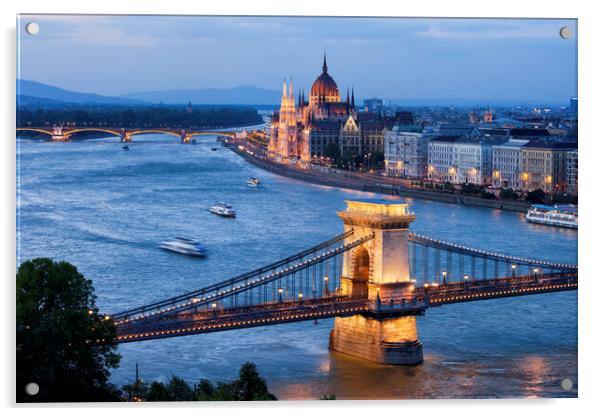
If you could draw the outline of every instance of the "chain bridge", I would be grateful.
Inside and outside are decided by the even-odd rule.
[[[525,258],[473,248],[412,233],[408,227],[415,217],[406,204],[387,201],[347,201],[347,209],[337,213],[344,223],[344,232],[338,236],[271,264],[218,283],[171,298],[134,308],[111,315],[117,326],[119,343],[147,340],[335,317],[334,326],[330,336],[331,349],[380,363],[395,364],[417,364],[422,362],[422,346],[417,334],[416,317],[423,314],[430,308],[449,304],[578,289],[578,265]]]

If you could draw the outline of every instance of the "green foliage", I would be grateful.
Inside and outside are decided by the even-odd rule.
[[[146,397],[149,393],[149,388],[142,380],[138,380],[131,384],[122,386],[121,390],[125,395],[125,399],[128,401],[138,401],[142,397]]]
[[[535,190],[527,193],[526,200],[534,204],[544,203],[546,199],[546,194],[543,190],[539,189]]]
[[[239,372],[239,379],[235,383],[237,400],[249,401],[256,400],[275,400],[276,398],[273,394],[269,393],[265,380],[259,376],[256,365],[250,362],[246,362],[241,368]]]
[[[170,401],[170,396],[169,391],[166,385],[161,382],[155,381],[151,383],[146,396],[141,396],[142,399],[148,401]]]
[[[455,189],[453,185],[448,181],[446,181],[443,185],[443,189],[449,191],[454,191]]]
[[[216,391],[215,387],[209,380],[205,379],[201,379],[195,387],[194,392],[194,400],[199,401],[209,401],[215,395]]]
[[[52,108],[32,109],[28,107],[19,107],[17,114],[17,123],[18,127],[53,125],[61,125],[67,123],[74,123],[78,126],[102,126],[126,128],[182,128],[191,129],[214,128],[255,124],[260,124],[264,121],[256,109],[245,107],[202,107],[194,106],[189,109],[183,106],[141,106],[137,107],[119,106],[105,106],[92,107],[82,106],[63,108]]]
[[[141,386],[132,394],[126,395],[129,401],[138,394],[141,399],[147,401],[252,401],[277,400],[276,396],[269,392],[265,380],[260,377],[255,364],[247,362],[240,369],[238,379],[228,383],[219,382],[215,385],[206,379],[201,379],[197,385],[190,387],[183,379],[173,376],[168,384],[156,381],[151,383],[150,387]],[[131,384],[121,388],[126,392],[130,392],[132,388]]]
[[[336,400],[336,395],[334,394],[330,394],[328,395],[324,395],[320,397],[320,400]]]
[[[16,275],[16,316],[17,402],[98,401],[118,400],[118,394],[114,387],[108,383],[111,369],[118,366],[121,357],[116,353],[116,330],[113,321],[98,314],[92,282],[84,278],[73,265],[66,262],[55,262],[47,258],[38,258],[21,264]],[[41,389],[37,395],[31,397],[25,393],[25,386],[31,382],[37,383]]]
[[[516,200],[519,198],[519,194],[512,189],[510,188],[502,188],[500,192],[500,197],[501,199],[510,200]]]
[[[463,194],[470,195],[477,195],[481,194],[484,189],[483,187],[475,184],[469,183],[463,183],[461,186],[461,190],[459,191]]]
[[[485,199],[495,199],[495,194],[491,192],[487,191],[484,189],[482,189],[480,193],[480,196]]]
[[[326,147],[324,152],[324,156],[329,158],[336,162],[341,158],[340,150],[338,144],[334,142],[330,142]]]

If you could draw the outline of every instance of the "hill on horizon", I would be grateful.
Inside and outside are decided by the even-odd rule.
[[[188,89],[176,89],[131,93],[119,96],[125,98],[142,100],[154,103],[175,104],[208,104],[225,105],[229,104],[248,105],[277,105],[280,101],[281,92],[248,85],[222,89],[216,88]]]
[[[73,103],[80,104],[90,103],[103,104],[126,104],[133,105],[150,104],[141,100],[131,99],[120,97],[114,97],[101,95],[93,93],[84,93],[71,91],[58,87],[30,80],[17,80],[16,89],[17,93],[17,97],[21,97],[22,104],[33,102],[37,99],[51,100],[53,102]],[[44,100],[38,100],[39,103],[44,104]]]

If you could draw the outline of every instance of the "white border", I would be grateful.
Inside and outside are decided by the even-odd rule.
[[[216,414],[230,413],[248,415],[285,412],[292,415],[321,411],[361,414],[369,413],[430,412],[444,414],[505,415],[518,412],[557,414],[589,414],[594,407],[594,400],[602,395],[597,389],[601,387],[600,328],[600,276],[596,275],[600,253],[596,238],[600,231],[601,195],[596,179],[601,178],[600,169],[595,168],[600,155],[602,136],[599,126],[600,78],[602,71],[600,60],[601,23],[594,2],[514,0],[497,1],[443,0],[396,1],[373,0],[357,2],[338,0],[305,1],[265,0],[200,1],[184,0],[105,0],[94,2],[59,0],[22,0],[10,3],[6,0],[0,5],[3,34],[2,85],[2,150],[2,227],[3,235],[0,261],[3,267],[2,313],[3,335],[1,345],[3,366],[0,391],[3,405],[14,410],[14,332],[15,218],[15,145],[14,137],[15,109],[15,22],[17,13],[187,14],[306,15],[476,17],[536,17],[579,18],[579,30],[580,168],[581,175],[579,259],[581,274],[579,297],[579,399],[529,401],[525,400],[474,400],[320,402],[284,402],[268,405],[260,403],[238,404],[235,408],[217,404],[177,404],[178,412],[194,414],[201,412]],[[52,406],[67,414],[100,414],[124,412],[125,407],[116,405],[76,406]],[[155,414],[163,414],[167,405],[153,405],[137,406]],[[23,410],[29,414],[38,414],[43,409],[32,407]]]

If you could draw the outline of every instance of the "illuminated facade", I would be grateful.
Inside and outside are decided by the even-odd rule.
[[[427,172],[428,152],[428,139],[423,135],[422,130],[419,126],[397,124],[391,129],[385,131],[384,138],[384,147],[385,169],[388,176],[396,177],[417,178],[421,179],[425,177]]]
[[[354,152],[361,154],[364,149],[362,142],[361,127],[358,122],[355,102],[354,91],[347,91],[346,101],[341,101],[341,96],[337,84],[329,74],[325,55],[321,72],[313,84],[307,101],[304,92],[298,92],[296,100],[292,80],[287,84],[285,79],[282,93],[280,109],[273,114],[270,127],[270,141],[268,147],[269,155],[282,162],[307,164],[314,158],[324,155],[329,146],[335,143],[340,153],[345,149],[353,147]],[[381,134],[379,142],[374,139],[374,128],[368,128],[365,133],[369,135],[367,142],[366,152],[375,148],[379,143],[382,152],[382,128],[376,130],[376,134]]]
[[[443,182],[447,181],[454,184],[460,184],[469,183],[477,185],[490,185],[492,177],[492,142],[473,137],[453,136],[441,136],[430,140],[428,146],[428,179]]]
[[[493,162],[492,181],[492,186],[499,188],[511,188],[516,189],[520,188],[520,175],[522,171],[522,147],[526,145],[529,141],[525,140],[512,139],[505,143],[493,146],[492,157]]]
[[[568,152],[574,149],[575,144],[569,143],[550,143],[531,141],[523,147],[521,155],[521,161],[520,188],[529,191],[540,189],[546,192],[567,192],[567,174],[566,165]]]

